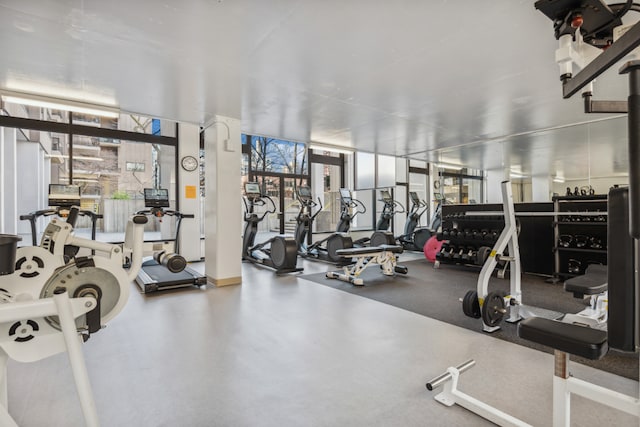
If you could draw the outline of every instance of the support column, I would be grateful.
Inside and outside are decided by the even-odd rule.
[[[13,234],[17,233],[17,167],[16,128],[0,128],[0,187],[2,190],[0,193],[0,232],[5,233]]]
[[[241,284],[241,254],[242,248],[241,233],[242,229],[241,172],[241,139],[240,120],[216,115],[215,121],[205,130],[204,138],[205,152],[205,186],[206,190],[205,215],[205,273],[209,281],[218,286]]]
[[[486,190],[484,194],[485,203],[502,203],[501,185],[502,181],[510,179],[508,170],[504,169],[497,169],[493,170],[486,170]]]
[[[187,218],[182,221],[179,239],[180,254],[188,261],[200,261],[203,256],[201,241],[201,212],[200,177],[200,167],[193,171],[186,171],[181,166],[181,160],[186,156],[192,156],[199,160],[200,136],[200,129],[198,125],[182,123],[178,124],[178,136],[179,144],[177,156],[179,164],[178,168],[179,186],[177,198],[179,201],[180,211],[185,214],[194,214],[194,219]]]
[[[532,176],[532,202],[548,202],[552,200],[550,196],[552,192],[551,183],[551,178],[547,175],[542,176]]]

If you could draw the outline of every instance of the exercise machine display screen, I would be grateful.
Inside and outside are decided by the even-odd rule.
[[[417,194],[417,192],[410,192],[409,194],[413,204],[419,205],[420,204],[420,200]]]
[[[340,196],[343,203],[348,204],[352,202],[351,191],[345,188],[341,188],[340,191]]]
[[[311,194],[310,187],[306,186],[300,186],[298,189],[298,194],[299,198],[304,199],[302,200],[307,200],[311,199]]]
[[[387,190],[380,190],[381,197],[384,202],[387,203],[392,202],[392,198],[390,192]]]
[[[438,193],[434,193],[434,197],[436,201],[442,201],[443,199],[443,198],[442,194]]]
[[[75,185],[49,184],[48,205],[52,207],[64,207],[69,208],[75,205],[80,205],[81,195],[81,191],[79,186]]]
[[[261,197],[261,193],[259,184],[255,182],[248,182],[246,183],[245,184],[245,193],[248,198],[259,198]]]
[[[169,197],[167,189],[160,189],[144,188],[145,207],[158,208],[169,207]]]

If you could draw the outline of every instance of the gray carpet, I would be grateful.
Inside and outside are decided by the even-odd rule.
[[[439,269],[434,269],[432,264],[421,259],[404,263],[409,269],[408,274],[389,277],[381,275],[377,266],[372,266],[362,274],[366,286],[355,286],[338,280],[325,278],[325,273],[320,273],[301,276],[307,280],[394,306],[419,314],[482,333],[482,320],[468,317],[463,314],[460,300],[468,290],[476,289],[479,269],[448,265],[444,265]],[[576,313],[585,308],[586,301],[576,299],[569,293],[564,291],[562,285],[546,283],[545,278],[529,275],[523,275],[522,280],[523,303],[529,305],[563,313]],[[603,359],[594,361],[573,356],[571,360],[635,380],[638,379],[638,355],[611,350]],[[517,335],[517,325],[502,321],[500,330],[490,334],[494,337],[550,353],[551,349],[520,339]],[[489,287],[490,291],[502,289],[508,292],[509,286],[508,278],[503,280],[492,277]]]

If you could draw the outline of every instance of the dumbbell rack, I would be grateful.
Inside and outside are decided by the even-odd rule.
[[[553,197],[555,215],[553,224],[554,230],[554,279],[561,281],[583,274],[588,264],[607,264],[607,195],[590,195],[586,196],[557,196]]]
[[[487,251],[481,248],[485,247],[489,249],[494,246],[504,226],[504,221],[503,217],[474,215],[468,216],[461,212],[444,215],[442,222],[442,232],[437,235],[438,240],[444,241],[440,252],[436,256],[436,269],[441,263],[452,264],[458,264],[482,266],[486,257],[482,253]]]

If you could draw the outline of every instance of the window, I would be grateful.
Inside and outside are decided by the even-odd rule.
[[[286,174],[308,174],[308,170],[307,151],[304,143],[286,141],[260,136],[251,136],[251,169],[255,172],[272,172]]]
[[[461,168],[461,170],[445,169],[441,170],[440,175],[440,179],[442,186],[440,190],[447,203],[456,204],[465,204],[482,203],[483,199],[482,189],[483,185],[483,178],[482,171]]]
[[[81,190],[80,208],[104,215],[97,225],[97,239],[101,241],[120,242],[124,239],[125,226],[130,216],[137,211],[144,209],[143,188],[148,187],[167,188],[172,197],[171,204],[175,208],[176,138],[156,134],[175,134],[175,123],[170,127],[166,121],[121,115],[122,120],[74,113],[70,124],[69,112],[5,103],[6,115],[0,116],[0,130],[5,136],[5,144],[15,156],[15,164],[28,165],[30,173],[12,170],[0,191],[6,195],[11,195],[11,206],[6,206],[7,211],[20,215],[47,208],[49,184],[77,184]],[[145,229],[145,240],[169,240],[175,237],[175,223],[166,216],[162,223],[154,218]],[[1,231],[22,234],[24,244],[31,243],[31,231],[28,221],[11,220],[4,222],[18,228]],[[76,235],[90,236],[92,222],[89,218],[80,216],[76,224]],[[40,217],[36,225],[37,232],[41,234],[50,218]],[[141,129],[130,132],[138,121]],[[130,139],[120,139],[130,135]]]

